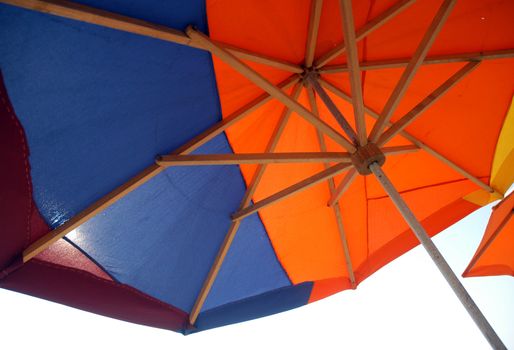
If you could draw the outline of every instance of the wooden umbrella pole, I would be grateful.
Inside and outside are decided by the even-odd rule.
[[[507,349],[503,343],[457,277],[436,246],[430,238],[420,223],[416,218],[399,193],[378,164],[373,162],[369,167],[372,172],[385,190],[405,220],[438,268],[452,289],[489,343],[495,349]]]

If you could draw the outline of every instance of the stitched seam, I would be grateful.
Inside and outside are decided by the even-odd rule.
[[[120,287],[128,291],[128,292],[136,294],[150,301],[158,304],[172,311],[177,312],[184,312],[181,310],[173,307],[169,305],[162,301],[152,297],[134,288],[124,284],[118,283],[108,280],[103,279],[88,272],[81,270],[51,263],[44,261],[33,259],[32,262],[37,264],[44,265],[51,268],[65,270],[81,274],[82,275],[91,279],[94,279],[99,281],[116,287]]]
[[[29,172],[28,155],[28,149],[24,135],[23,129],[22,127],[10,106],[7,98],[5,88],[0,87],[0,92],[1,96],[2,104],[5,109],[10,117],[11,120],[17,129],[21,141],[22,147],[25,170],[25,175],[27,183],[28,200],[27,219],[26,228],[25,247],[29,245],[31,241],[31,225],[32,201],[32,189]]]

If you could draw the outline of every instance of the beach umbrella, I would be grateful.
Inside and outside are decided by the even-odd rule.
[[[500,202],[493,208],[491,216],[482,240],[475,254],[463,274],[464,277],[507,275],[514,276],[514,221],[512,217],[514,210],[514,196],[512,193]]]
[[[493,347],[504,347],[429,237],[505,193],[490,181],[491,164],[513,90],[514,54],[513,2],[491,1],[295,1],[79,1],[1,0],[1,67],[5,84],[2,94],[2,158],[10,170],[2,173],[2,211],[1,286],[119,319],[189,333],[271,314],[309,303],[357,285],[371,274],[421,242]]]

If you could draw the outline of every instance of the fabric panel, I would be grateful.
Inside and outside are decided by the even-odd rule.
[[[278,313],[307,304],[312,287],[312,283],[308,282],[297,285],[286,287],[250,298],[216,308],[200,313],[196,323],[196,330],[200,331],[208,329],[245,321]]]
[[[7,277],[0,281],[0,287],[56,302],[86,311],[92,312],[109,317],[113,317],[122,320],[149,326],[177,331],[181,330],[187,321],[187,314],[181,311],[125,285],[121,285],[111,281],[103,279],[87,272],[42,261],[35,258]]]
[[[220,110],[210,55],[204,51],[141,36],[0,4],[1,40],[0,60],[11,99],[27,135],[34,186],[34,198],[41,213],[52,227],[57,227],[80,211],[154,162],[155,156],[172,151],[220,119]],[[170,16],[167,24],[182,26],[186,23],[205,23],[204,1],[140,2],[132,11],[144,7],[156,14],[161,9]],[[116,2],[117,6],[135,6],[124,2]],[[143,11],[142,18],[153,19]]]

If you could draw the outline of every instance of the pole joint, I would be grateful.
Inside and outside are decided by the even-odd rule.
[[[384,154],[375,143],[369,143],[364,146],[359,146],[355,153],[351,154],[351,159],[354,166],[360,175],[368,175],[372,173],[370,166],[372,163],[376,163],[381,166],[384,164],[386,159]]]

